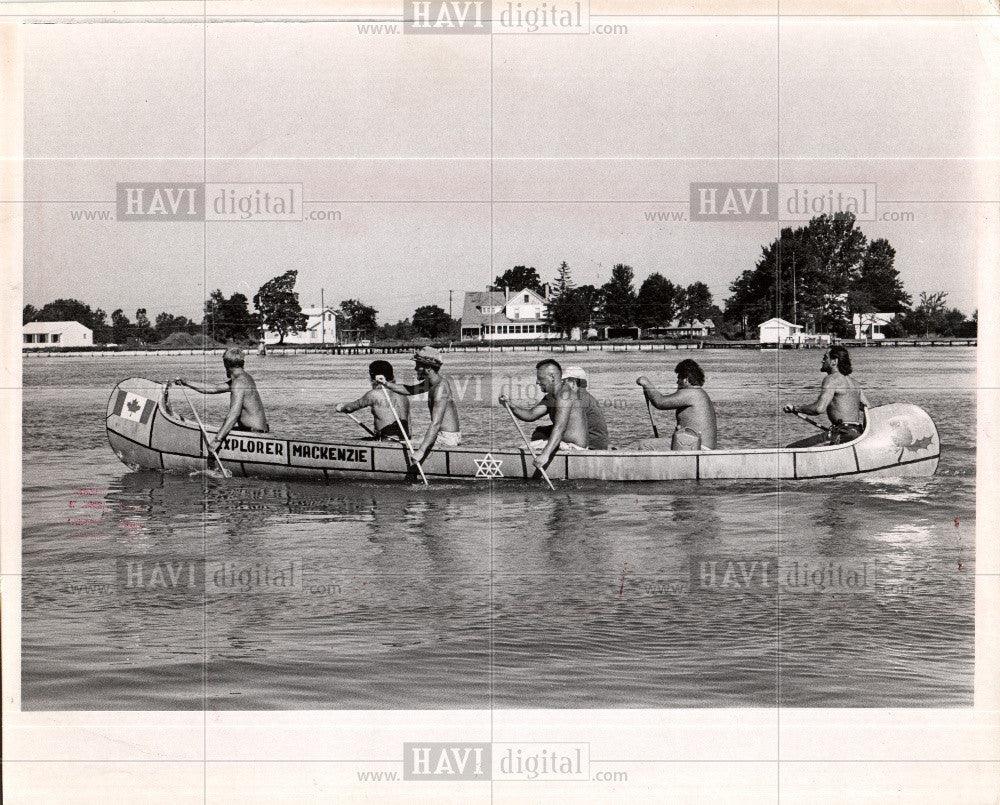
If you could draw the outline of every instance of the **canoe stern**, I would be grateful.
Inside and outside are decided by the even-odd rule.
[[[859,470],[865,472],[884,470],[895,476],[929,476],[934,474],[938,464],[941,446],[937,429],[929,414],[915,404],[896,403],[869,409],[870,422],[865,436],[855,443]]]

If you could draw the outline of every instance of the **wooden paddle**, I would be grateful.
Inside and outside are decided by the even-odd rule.
[[[648,413],[654,436],[654,438],[659,438],[658,428],[655,422],[652,411],[652,405],[648,395],[644,389],[644,395]]]
[[[510,415],[520,436],[533,460],[537,458],[537,455],[532,447],[530,442],[525,435],[519,423],[510,406],[509,402],[504,401],[504,404]],[[542,476],[552,491],[556,491],[552,483],[543,467],[537,467]]]
[[[232,473],[224,467],[217,453],[212,447],[211,442],[197,412],[195,407],[186,393],[186,389],[182,386],[182,391],[194,415],[196,421],[210,453],[214,458],[222,474],[226,478],[232,478]]]
[[[425,486],[429,486],[429,482],[417,457],[411,442],[393,405],[387,389],[384,384],[386,379],[380,375],[374,379],[379,383],[389,407],[392,412],[405,444],[413,462],[417,468]]]
[[[817,428],[825,432],[829,432],[829,427],[820,424],[814,420],[803,414],[797,411],[791,411],[793,414]]]
[[[373,429],[369,427],[350,412],[344,411],[338,412],[347,416],[357,423],[361,427],[365,430],[372,436],[377,438],[377,434]]]

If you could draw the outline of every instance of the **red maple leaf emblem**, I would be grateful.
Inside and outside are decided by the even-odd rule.
[[[128,403],[126,407],[128,408],[130,412],[135,413],[139,410],[141,406],[137,401],[133,399]]]

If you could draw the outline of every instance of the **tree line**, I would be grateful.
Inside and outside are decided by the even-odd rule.
[[[705,282],[677,285],[657,271],[647,276],[636,291],[634,268],[621,262],[613,267],[609,280],[600,287],[574,284],[570,267],[564,260],[546,287],[535,267],[518,265],[495,277],[491,291],[530,289],[545,297],[549,323],[563,336],[601,324],[613,327],[665,328],[676,322],[683,326],[711,319],[718,333],[727,338],[756,338],[759,323],[776,316],[818,332],[830,332],[842,337],[854,337],[854,316],[866,323],[875,312],[896,314],[882,330],[887,337],[939,335],[974,338],[977,328],[977,312],[970,318],[946,303],[946,292],[922,292],[914,306],[895,267],[895,250],[884,237],[868,241],[851,212],[816,217],[803,227],[782,229],[778,238],[764,247],[754,267],[743,272],[729,285],[730,295],[720,310]],[[151,320],[145,308],[136,309],[134,322],[119,308],[110,315],[74,299],[58,299],[39,309],[26,304],[22,321],[78,321],[93,330],[95,343],[160,343],[198,336],[219,343],[260,341],[265,330],[278,334],[280,344],[288,334],[302,331],[308,323],[294,288],[298,271],[290,270],[264,283],[250,301],[242,292],[226,296],[217,288],[208,297],[201,322],[161,311]],[[357,299],[346,299],[336,308],[338,339],[342,342],[458,338],[460,323],[437,305],[419,306],[409,318],[379,325],[375,308]]]
[[[568,265],[563,261],[549,287],[548,316],[555,328],[564,335],[597,322],[615,327],[659,328],[675,322],[683,326],[710,318],[718,333],[727,338],[756,339],[758,325],[775,316],[812,330],[849,338],[855,335],[854,316],[864,325],[875,321],[874,313],[895,314],[882,330],[887,337],[939,335],[961,337],[976,337],[978,312],[968,318],[956,308],[946,305],[946,292],[922,292],[914,306],[895,267],[895,250],[884,237],[868,241],[851,212],[819,216],[801,228],[782,228],[779,237],[764,247],[756,264],[731,282],[723,310],[715,304],[708,286],[698,281],[683,288],[657,272],[649,274],[636,292],[634,268],[624,264],[615,264],[609,280],[599,288],[591,285],[574,286]],[[493,288],[546,290],[534,267],[516,266],[495,279]]]
[[[137,309],[133,320],[121,309],[114,310],[109,317],[101,307],[94,309],[78,299],[57,299],[39,308],[29,304],[23,307],[23,323],[36,322],[77,321],[92,330],[94,343],[132,345],[161,344],[187,346],[196,342],[201,344],[252,343],[260,341],[265,331],[277,333],[281,344],[287,335],[303,331],[307,325],[307,317],[303,312],[294,288],[298,271],[291,270],[264,283],[252,299],[253,311],[246,295],[238,292],[227,297],[220,288],[212,291],[205,303],[203,318],[198,321],[164,311],[151,320],[146,308]],[[431,339],[447,336],[457,337],[458,325],[443,309],[434,305],[418,307],[412,316],[394,325],[377,325],[377,310],[356,299],[342,300],[335,312],[340,341],[358,341],[371,338],[408,340],[421,337]]]
[[[969,338],[976,335],[977,313],[970,320],[959,310],[946,306],[946,292],[922,292],[915,307],[895,267],[895,250],[884,237],[869,241],[860,229],[852,212],[818,216],[802,227],[781,229],[779,237],[764,247],[755,267],[745,271],[731,283],[723,320],[729,336],[754,338],[757,325],[774,316],[841,337],[854,337],[854,317],[859,315],[861,322],[871,321],[875,312],[896,314],[883,331],[887,337],[936,334]]]
[[[568,337],[575,328],[583,330],[599,323],[613,327],[637,326],[644,328],[668,327],[675,322],[685,325],[722,315],[722,311],[714,305],[711,292],[704,282],[695,282],[686,287],[675,284],[658,272],[649,274],[636,292],[634,283],[635,275],[633,268],[624,264],[614,265],[609,280],[601,286],[587,285],[576,286],[572,279],[570,266],[563,261],[548,289],[547,312],[550,323],[560,333]],[[544,296],[546,290],[535,268],[521,265],[508,270],[495,278],[492,288],[516,291],[529,288]]]

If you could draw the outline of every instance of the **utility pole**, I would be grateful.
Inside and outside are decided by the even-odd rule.
[[[796,288],[795,255],[793,250],[792,259],[792,273],[793,307],[793,324],[797,324],[797,307]]]
[[[452,302],[453,298],[453,290],[449,288],[449,309],[448,313],[449,319],[449,326],[448,330],[449,346],[450,347],[452,339],[451,338],[453,322],[453,306]],[[458,335],[461,337],[461,334]]]
[[[324,291],[322,287],[321,290],[321,348],[325,349],[325,324],[326,315]]]

